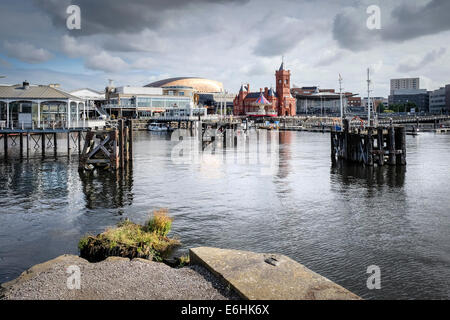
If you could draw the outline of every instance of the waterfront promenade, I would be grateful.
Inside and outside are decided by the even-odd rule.
[[[95,264],[73,255],[64,255],[32,267],[15,280],[2,284],[0,298],[9,299],[56,299],[93,300],[142,299],[153,300],[166,299],[207,300],[228,299],[263,300],[356,300],[360,298],[342,287],[308,269],[297,262],[285,256],[277,254],[259,254],[251,252],[202,247],[190,249],[190,266],[177,269],[169,267],[165,264],[137,258],[130,261],[128,258],[112,257]],[[67,274],[67,269],[74,266],[80,269],[79,287],[72,287]]]

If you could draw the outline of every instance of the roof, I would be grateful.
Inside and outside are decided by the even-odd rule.
[[[79,101],[82,99],[58,89],[49,86],[43,85],[30,85],[26,88],[20,84],[15,85],[8,85],[0,86],[0,99],[65,99],[69,99]]]
[[[100,94],[98,95],[105,94],[105,92],[100,92],[100,91],[89,88],[78,88],[80,89],[73,90],[68,93],[73,93],[81,91],[89,91],[93,93]]]
[[[194,88],[195,91],[200,92],[206,93],[219,92],[224,92],[223,84],[221,82],[204,78],[198,77],[175,77],[177,78],[172,78],[161,80],[145,85],[145,87],[154,87],[177,86],[185,86]]]
[[[262,92],[261,92],[258,98],[254,103],[254,104],[259,105],[270,105],[271,103],[267,100]]]
[[[260,92],[252,92],[248,93],[245,97],[246,99],[249,98],[258,98],[260,96]]]

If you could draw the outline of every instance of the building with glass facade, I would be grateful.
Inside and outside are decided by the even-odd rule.
[[[104,110],[112,117],[117,117],[140,118],[160,116],[167,117],[178,117],[206,115],[206,108],[198,106],[198,97],[194,92],[194,88],[183,86],[170,86],[158,88],[152,87],[136,87],[124,86],[126,87],[107,88],[106,93],[107,104],[103,106]]]

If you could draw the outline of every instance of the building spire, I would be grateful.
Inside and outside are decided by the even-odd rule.
[[[282,62],[280,66],[279,71],[285,70],[284,69],[284,54],[282,57]]]

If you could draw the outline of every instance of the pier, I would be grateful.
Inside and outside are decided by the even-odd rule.
[[[403,126],[393,126],[385,127],[381,126],[375,127],[368,127],[364,129],[358,128],[350,128],[348,119],[344,119],[343,131],[332,131],[330,135],[331,139],[331,156],[332,160],[341,159],[351,162],[360,163],[369,166],[377,165],[382,166],[386,164],[391,165],[406,165],[406,128]]]
[[[8,159],[8,155],[12,149],[16,150],[18,148],[20,159],[28,159],[32,157],[32,152],[40,151],[40,155],[43,159],[47,156],[57,157],[61,155],[58,152],[58,137],[65,139],[65,143],[67,152],[65,155],[69,158],[75,151],[80,155],[82,141],[85,139],[85,133],[87,129],[83,128],[72,128],[70,129],[60,128],[50,129],[6,129],[0,130],[0,142],[3,146],[3,152],[4,159]]]

